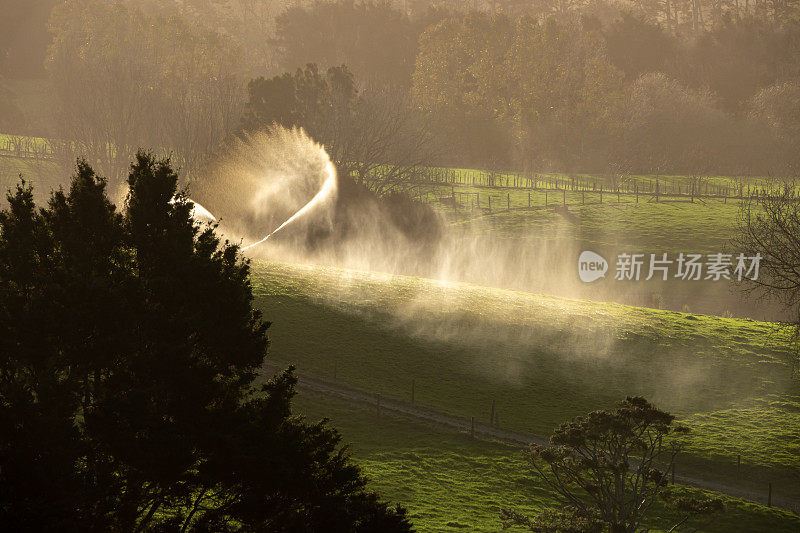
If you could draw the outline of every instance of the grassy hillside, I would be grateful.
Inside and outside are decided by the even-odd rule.
[[[4,202],[6,191],[16,186],[21,174],[28,183],[34,186],[37,199],[44,200],[49,197],[49,192],[62,184],[68,183],[68,177],[59,175],[58,166],[53,160],[38,160],[14,157],[0,154],[0,197]],[[0,145],[2,142],[2,136],[0,136]]]
[[[570,217],[551,210],[519,211],[487,215],[480,218],[462,220],[458,225],[504,237],[511,238],[533,232],[542,233],[544,238],[568,238],[584,244],[610,248],[675,253],[684,252],[713,253],[723,251],[729,239],[736,231],[740,207],[737,203],[714,200],[702,203],[672,202],[611,203],[570,206]]]
[[[673,262],[680,253],[727,253],[736,256],[741,250],[732,241],[739,232],[740,202],[722,200],[650,202],[643,199],[638,204],[624,196],[619,204],[616,197],[605,194],[603,204],[598,203],[598,194],[587,195],[586,204],[581,206],[580,193],[567,193],[567,202],[573,202],[566,213],[553,207],[553,194],[549,195],[550,208],[544,208],[544,192],[531,192],[532,209],[496,210],[497,205],[504,209],[507,204],[506,196],[510,195],[512,206],[527,206],[529,193],[521,190],[483,189],[478,193],[484,206],[490,193],[493,198],[493,211],[470,209],[475,198],[458,194],[459,188],[455,188],[460,205],[456,208],[438,198],[449,198],[452,193],[450,188],[439,187],[424,197],[451,220],[451,229],[471,236],[478,235],[496,242],[517,243],[516,247],[529,258],[542,250],[562,270],[574,271],[579,250],[592,250],[598,252],[609,260],[611,268],[610,279],[614,277],[615,259],[619,253],[643,253],[645,258],[642,280],[646,277],[649,254],[668,253]],[[617,283],[602,281],[589,286],[580,287],[581,293],[564,292],[563,295],[594,299],[599,297],[591,291],[602,291],[601,299],[634,305],[721,315],[731,314],[735,316],[779,321],[785,314],[781,307],[761,302],[757,307],[730,283],[703,280],[688,282],[671,277],[664,282],[657,275],[655,280]],[[553,293],[554,288],[533,289]],[[557,201],[561,203],[561,193],[557,193]],[[529,286],[519,286],[526,291]]]
[[[409,515],[420,532],[485,531],[500,531],[498,515],[500,507],[512,508],[528,514],[534,514],[555,504],[550,491],[532,476],[518,448],[497,443],[476,441],[465,435],[451,433],[389,416],[376,417],[374,412],[301,392],[295,403],[295,409],[312,419],[328,417],[343,434],[345,441],[351,443],[351,451],[370,479],[370,486],[388,500],[401,503],[409,509]],[[755,531],[788,532],[800,529],[800,518],[795,514],[725,497],[725,512],[709,520],[701,520],[692,524],[706,532]],[[654,519],[646,525],[653,531],[663,531],[673,524],[674,513],[662,506],[653,512]],[[683,489],[678,492],[699,493]]]
[[[331,378],[336,367],[338,381],[397,399],[409,399],[413,380],[417,402],[460,416],[487,421],[494,400],[501,426],[546,437],[559,422],[594,409],[609,407],[627,395],[642,395],[696,427],[690,442],[691,455],[681,459],[681,469],[735,475],[736,455],[742,454],[743,472],[750,481],[780,480],[782,490],[796,490],[800,463],[800,390],[790,376],[788,334],[764,322],[669,312],[545,296],[414,278],[261,262],[256,261],[253,276],[258,305],[274,323],[272,357],[279,362],[295,362],[300,370]]]

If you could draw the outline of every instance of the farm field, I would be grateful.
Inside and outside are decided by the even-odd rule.
[[[747,320],[687,314],[568,299],[415,278],[255,261],[252,269],[257,305],[272,322],[272,360],[296,363],[300,371],[331,378],[335,370],[338,381],[389,398],[408,400],[413,382],[417,402],[457,416],[487,421],[493,400],[502,427],[546,438],[558,423],[595,409],[610,407],[627,395],[643,395],[696,429],[688,440],[687,454],[678,461],[679,467],[763,488],[769,478],[784,494],[800,492],[800,391],[786,362],[789,353],[787,333],[770,324]],[[741,455],[742,472],[736,472],[736,455]]]
[[[465,217],[453,224],[511,239],[536,231],[544,238],[563,235],[582,243],[607,247],[644,249],[669,252],[694,251],[705,253],[717,252],[735,234],[740,210],[738,203],[723,203],[720,199],[691,202],[647,202],[643,200],[638,204],[626,199],[617,204],[616,196],[605,195],[604,204],[598,204],[595,193],[594,203],[580,205],[580,193],[567,193],[568,215],[552,209],[518,210]],[[515,190],[511,197],[512,205],[527,205],[527,193]],[[544,206],[544,193],[531,193],[533,206]]]
[[[521,532],[558,533],[800,533],[800,1],[706,3],[338,0],[293,1],[239,0],[19,0],[0,9],[0,308],[4,344],[0,375],[0,531],[101,531],[271,531],[379,533]]]
[[[374,411],[308,393],[301,392],[295,400],[295,409],[312,420],[327,417],[340,430],[354,457],[370,480],[370,485],[385,498],[404,505],[418,530],[427,532],[476,531],[500,531],[499,509],[506,506],[531,515],[554,503],[549,492],[531,476],[519,448],[498,443],[470,439],[466,434],[452,433],[390,415],[376,417]],[[752,531],[791,532],[800,527],[800,517],[793,513],[723,496],[725,511],[711,519],[701,519],[691,524],[706,532]],[[662,508],[653,514],[662,518],[646,524],[652,531],[665,531],[672,524],[673,513]],[[677,493],[699,494],[697,490],[680,488]],[[516,527],[508,531],[523,531]]]
[[[0,133],[0,149],[11,150],[9,151],[20,150],[25,151],[42,150],[46,150],[50,148],[50,144],[47,138],[18,135]]]
[[[789,378],[787,334],[768,323],[697,314],[707,309],[716,314],[732,309],[729,286],[704,284],[702,292],[681,283],[649,286],[646,292],[692,302],[692,312],[678,313],[401,276],[255,261],[253,281],[259,307],[272,322],[272,360],[299,365],[299,371],[330,378],[335,369],[338,381],[389,398],[407,400],[413,383],[417,403],[455,415],[487,421],[493,401],[502,427],[545,438],[559,422],[594,409],[610,407],[627,394],[644,395],[694,429],[678,462],[679,470],[759,493],[771,482],[777,496],[800,499],[800,387]],[[499,530],[498,508],[505,505],[532,513],[551,503],[544,489],[526,478],[518,449],[387,418],[376,423],[370,412],[301,394],[297,407],[312,417],[330,416],[354,447],[357,459],[386,498],[406,504],[421,531]],[[529,192],[518,189],[438,186],[430,189],[428,199],[448,217],[452,230],[499,240],[570,241],[574,246],[611,254],[619,251],[711,253],[730,250],[729,237],[736,229],[738,204],[714,199],[652,202],[605,194],[601,205],[597,194],[565,192],[568,214],[549,208],[503,211],[504,204],[527,205]],[[788,531],[796,529],[797,515],[731,499],[726,514],[703,527],[703,531],[727,531],[735,524],[755,530]],[[0,185],[11,188],[21,172],[35,185],[38,198],[58,186],[54,162],[0,156]],[[493,212],[466,209],[463,199],[477,193],[484,200],[492,195]],[[455,191],[462,202],[458,210],[437,200]],[[532,207],[545,205],[544,192],[530,192]],[[565,200],[563,194],[548,193],[547,204]],[[662,305],[644,298],[641,305]],[[651,523],[655,531],[667,524]]]
[[[630,196],[622,196],[618,204],[616,195],[605,194],[601,205],[598,193],[585,193],[586,205],[581,205],[582,193],[566,191],[567,213],[551,207],[544,208],[545,192],[498,188],[428,186],[417,191],[445,215],[453,234],[464,236],[468,247],[478,238],[489,244],[484,254],[494,254],[498,250],[519,250],[514,272],[504,271],[509,280],[484,279],[487,275],[494,278],[489,268],[477,270],[474,276],[456,276],[463,280],[481,284],[574,297],[680,311],[771,320],[782,320],[785,314],[779,306],[763,304],[756,306],[731,283],[707,281],[656,280],[613,284],[602,280],[590,285],[574,285],[572,278],[563,283],[541,283],[540,270],[544,267],[560,275],[574,272],[576,259],[581,250],[592,250],[606,257],[613,268],[615,256],[620,253],[670,254],[673,259],[680,253],[737,253],[729,238],[736,233],[739,208],[738,202],[714,199],[652,202],[642,197],[637,205]],[[47,201],[50,192],[66,181],[55,162],[0,156],[0,188],[4,192],[15,185],[21,173],[33,186],[38,201]],[[492,196],[493,211],[470,209],[468,201],[477,194],[483,207]],[[438,200],[455,192],[460,205],[457,209]],[[563,201],[563,191],[555,193],[548,193],[548,205]],[[529,194],[534,209],[518,209],[514,206],[527,206]],[[510,198],[513,210],[503,211]],[[607,277],[613,278],[613,269]]]
[[[554,205],[551,191],[548,207],[544,208],[545,192],[510,189],[482,189],[477,193],[485,204],[490,193],[497,198],[492,205],[500,205],[501,210],[471,209],[465,198],[475,198],[475,189],[455,190],[459,203],[457,207],[438,199],[451,197],[453,188],[437,187],[422,196],[449,220],[453,230],[470,236],[479,235],[497,241],[516,242],[520,252],[534,257],[542,249],[556,272],[573,272],[580,250],[593,250],[609,260],[611,272],[605,277],[614,277],[614,258],[621,253],[639,253],[660,255],[666,252],[673,261],[681,253],[713,254],[718,253],[736,254],[741,251],[732,239],[739,232],[740,202],[711,199],[688,201],[646,201],[643,197],[638,204],[632,198],[605,194],[601,205],[598,193],[586,194],[586,204],[581,205],[580,193],[566,192],[567,210],[561,207],[562,191],[555,195],[560,201]],[[671,277],[664,282],[657,276],[655,280],[612,284],[602,280],[590,286],[565,283],[554,288],[537,287],[532,283],[509,287],[591,299],[682,311],[770,320],[784,319],[781,307],[763,302],[756,306],[735,284],[702,280],[689,282]],[[505,210],[509,197],[513,210]],[[533,208],[527,210],[529,194]]]
[[[21,158],[7,155],[0,153],[0,192],[4,203],[6,191],[16,186],[20,175],[30,184],[34,185],[34,190],[37,200],[45,200],[49,197],[50,191],[63,184],[68,183],[68,176],[60,176],[58,163],[51,160]],[[0,149],[3,145],[3,136],[0,134]]]

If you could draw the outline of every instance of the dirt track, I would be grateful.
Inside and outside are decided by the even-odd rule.
[[[544,439],[492,426],[476,421],[458,417],[424,406],[382,397],[372,393],[354,388],[342,383],[298,372],[298,390],[375,409],[376,415],[390,414],[432,425],[436,427],[469,435],[474,431],[475,438],[497,441],[516,446],[525,447],[532,443],[546,445],[548,441]],[[717,492],[765,505],[768,497],[765,492],[759,492],[714,481],[685,475],[675,474],[675,481],[680,484]],[[780,507],[796,513],[800,513],[800,500],[773,494],[772,499],[773,506]],[[269,370],[274,372],[282,370],[278,365],[270,365]]]

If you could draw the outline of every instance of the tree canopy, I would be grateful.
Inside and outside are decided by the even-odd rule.
[[[641,397],[628,397],[613,410],[596,411],[561,424],[550,437],[550,447],[532,444],[526,454],[533,471],[556,492],[565,507],[555,510],[547,510],[532,519],[512,510],[502,509],[501,519],[506,526],[521,525],[540,532],[591,532],[634,533],[641,528],[657,500],[671,501],[682,514],[679,525],[698,515],[709,515],[722,509],[722,501],[715,499],[672,497],[668,487],[667,474],[673,465],[681,444],[673,437],[689,430],[674,422],[674,416],[657,408]]]
[[[410,531],[403,508],[390,508],[366,488],[365,478],[349,459],[337,433],[325,421],[310,423],[290,412],[296,379],[291,368],[267,380],[260,370],[268,349],[267,323],[254,308],[248,265],[235,245],[220,242],[213,226],[196,223],[170,163],[140,152],[130,169],[126,209],[120,213],[106,196],[106,181],[80,161],[68,191],[54,191],[46,208],[36,207],[31,190],[23,181],[8,197],[9,207],[0,213],[0,522],[12,530],[105,531]]]

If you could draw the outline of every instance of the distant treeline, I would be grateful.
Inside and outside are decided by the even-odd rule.
[[[141,145],[171,153],[187,169],[219,148],[228,137],[275,122],[306,127],[336,152],[338,160],[370,159],[369,164],[391,164],[404,168],[427,165],[566,172],[797,175],[800,159],[800,4],[786,0],[601,1],[553,0],[326,2],[227,0],[71,0],[64,2],[35,0],[36,9],[9,11],[2,24],[9,27],[0,44],[0,129],[70,140],[66,152],[82,151],[101,169],[114,169]],[[22,77],[23,50],[32,54],[29,62],[43,62],[36,30],[16,31],[27,24],[41,25],[49,4],[49,45],[45,63],[54,101],[46,124],[34,123],[14,106],[14,95],[3,89],[2,75]],[[404,171],[395,176],[398,182],[414,174]]]

